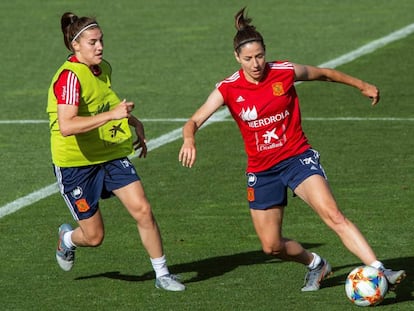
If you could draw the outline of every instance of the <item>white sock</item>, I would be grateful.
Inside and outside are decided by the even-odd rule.
[[[169,274],[169,272],[166,261],[165,255],[161,256],[163,257],[155,258],[150,258],[153,268],[156,274],[156,278]]]
[[[385,268],[382,262],[381,262],[377,260],[375,261],[369,265],[377,269],[384,270]]]
[[[314,269],[319,265],[322,260],[320,256],[317,254],[312,252],[313,256],[313,260],[312,261],[308,266],[308,267],[310,270]]]
[[[73,230],[71,231],[66,232],[63,236],[63,241],[66,247],[70,248],[71,249],[77,248],[76,247],[76,246],[72,241],[71,237],[73,232]]]

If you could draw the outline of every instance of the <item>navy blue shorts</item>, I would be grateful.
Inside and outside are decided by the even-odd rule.
[[[318,152],[311,148],[302,154],[285,160],[266,171],[255,173],[247,173],[247,198],[251,209],[265,210],[274,206],[287,206],[287,187],[294,191],[299,184],[309,177],[315,174],[327,178],[323,169],[319,161],[320,156]]]
[[[100,164],[87,166],[66,168],[59,167],[54,164],[54,171],[61,194],[71,212],[73,217],[76,221],[91,218],[99,208],[99,200],[108,198],[113,195],[112,191],[120,188],[140,179],[133,165],[128,158],[122,158]]]

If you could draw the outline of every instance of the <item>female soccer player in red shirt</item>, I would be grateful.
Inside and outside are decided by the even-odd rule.
[[[265,44],[262,36],[250,22],[242,9],[235,15],[236,34],[234,38],[234,56],[241,66],[240,70],[218,84],[206,101],[187,122],[183,129],[184,142],[179,153],[179,160],[185,167],[192,167],[196,159],[195,133],[212,114],[222,106],[226,105],[239,128],[243,138],[248,159],[247,166],[247,197],[254,226],[265,253],[272,255],[283,260],[293,261],[306,265],[308,269],[302,291],[314,291],[320,289],[320,282],[331,273],[331,267],[327,260],[303,248],[298,242],[282,236],[282,227],[284,208],[287,204],[287,189],[289,188],[312,208],[331,229],[338,235],[345,246],[365,264],[384,270],[389,283],[394,286],[404,278],[406,272],[385,269],[358,228],[340,211],[330,189],[323,169],[319,161],[319,153],[312,149],[302,129],[299,102],[294,84],[297,81],[310,81],[314,80],[336,82],[357,88],[376,105],[379,100],[379,90],[375,86],[336,70],[292,63],[288,61],[265,62]]]

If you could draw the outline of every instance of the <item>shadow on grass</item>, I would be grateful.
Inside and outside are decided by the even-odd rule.
[[[173,273],[178,274],[196,272],[196,276],[184,280],[185,284],[201,281],[216,277],[221,276],[241,266],[245,266],[261,264],[268,264],[281,263],[283,262],[263,253],[261,250],[258,250],[222,256],[218,256],[199,260],[191,262],[173,265],[169,266],[169,270]],[[404,258],[399,258],[382,260],[385,266],[392,269],[406,269],[407,276],[402,285],[398,287],[396,291],[388,294],[381,305],[387,305],[407,301],[414,301],[413,293],[414,283],[414,257],[408,257]],[[96,278],[106,278],[132,282],[140,282],[154,279],[154,272],[150,271],[138,276],[123,274],[118,271],[111,271],[98,274],[80,277],[75,280],[82,280]],[[333,267],[334,275],[323,282],[321,288],[325,288],[339,286],[344,286],[347,275],[352,269],[360,265],[360,263],[353,263],[346,265]],[[310,249],[320,246],[320,244],[311,244],[302,244],[305,248]],[[349,271],[341,274],[337,274],[339,270],[345,270]]]
[[[186,284],[205,280],[223,275],[241,266],[247,266],[261,264],[280,263],[283,262],[271,256],[265,254],[260,250],[234,254],[207,258],[191,262],[173,265],[169,265],[170,273],[179,274],[195,272],[197,276],[183,280]],[[129,275],[123,274],[118,271],[113,271],[92,275],[79,277],[75,280],[80,280],[103,277],[133,282],[149,280],[154,278],[154,272],[151,271],[139,276]],[[321,244],[301,243],[307,249],[319,247]]]
[[[190,279],[183,280],[186,284],[205,280],[223,275],[235,269],[240,266],[262,264],[266,264],[278,260],[266,255],[261,251],[252,251],[248,252],[222,256],[212,257],[191,262],[173,265],[169,265],[169,269],[172,273],[181,274],[195,271],[196,275]],[[76,280],[80,280],[103,277],[133,282],[136,282],[154,279],[154,272],[152,271],[146,273],[138,276],[123,274],[117,271],[103,273],[75,278]]]

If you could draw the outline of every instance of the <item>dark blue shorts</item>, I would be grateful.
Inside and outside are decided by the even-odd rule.
[[[302,154],[285,160],[266,171],[255,173],[247,173],[247,197],[250,209],[257,209],[262,210],[270,208],[274,206],[287,206],[287,187],[294,191],[299,184],[309,177],[316,174],[321,176],[327,178],[323,169],[319,161],[320,156],[318,152],[311,148]]]
[[[99,207],[99,200],[111,197],[113,195],[112,191],[120,188],[140,179],[133,165],[128,158],[122,158],[100,164],[80,167],[63,168],[54,165],[54,170],[60,192],[64,199],[73,216],[76,221],[90,218],[95,214]]]

